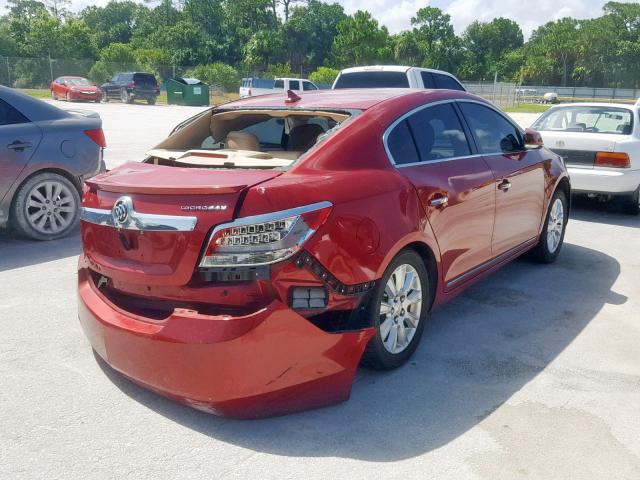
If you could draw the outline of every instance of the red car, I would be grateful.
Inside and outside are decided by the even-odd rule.
[[[562,159],[542,146],[541,137],[534,131],[524,132],[491,104],[465,92],[445,90],[359,89],[254,97],[214,107],[181,124],[140,163],[130,163],[88,180],[83,194],[82,227],[83,252],[79,262],[79,318],[94,349],[110,365],[139,384],[168,397],[209,412],[238,417],[273,415],[347,400],[358,363],[382,369],[398,368],[415,352],[430,311],[502,265],[528,251],[541,262],[552,262],[560,252],[569,212],[570,184]]]
[[[63,99],[67,101],[87,101],[100,102],[102,97],[100,89],[89,80],[82,77],[66,76],[56,78],[51,84],[50,87],[52,99],[56,100]]]

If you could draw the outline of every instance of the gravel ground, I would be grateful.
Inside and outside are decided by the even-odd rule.
[[[255,421],[233,421],[211,416],[173,403],[137,387],[96,359],[78,325],[75,301],[75,266],[80,247],[79,235],[45,245],[0,234],[0,457],[0,479],[196,478],[331,479],[377,478],[500,479],[640,479],[640,260],[640,218],[622,215],[613,209],[586,204],[574,208],[562,252],[554,266],[542,266],[518,260],[478,284],[432,315],[422,342],[411,362],[399,370],[384,373],[359,370],[350,401],[340,405],[278,418]],[[200,110],[196,108],[107,105],[83,106],[100,111],[110,147],[106,156],[110,167],[140,156],[182,119]],[[536,118],[517,115],[523,124]]]

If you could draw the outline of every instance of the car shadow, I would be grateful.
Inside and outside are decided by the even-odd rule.
[[[613,201],[609,202],[601,202],[596,199],[591,199],[579,196],[573,198],[572,202],[570,218],[577,220],[619,226],[640,228],[640,215],[633,215],[624,213],[620,202]]]
[[[256,451],[295,457],[339,457],[385,462],[413,457],[446,445],[479,423],[541,372],[574,340],[605,304],[623,304],[627,297],[612,292],[611,288],[620,272],[620,264],[605,253],[566,243],[556,264],[545,266],[523,261],[514,262],[476,285],[431,316],[420,346],[408,364],[390,373],[359,369],[350,400],[340,405],[274,418],[250,421],[238,421],[213,416],[172,402],[139,387],[112,369],[96,355],[98,362],[109,379],[128,396],[169,419],[212,438]]]
[[[30,240],[22,238],[11,232],[0,230],[0,272],[79,255],[82,250],[80,232],[78,227],[66,237],[55,241],[46,242]]]

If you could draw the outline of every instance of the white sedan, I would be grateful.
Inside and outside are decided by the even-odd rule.
[[[573,193],[584,193],[610,200],[617,198],[621,199],[629,213],[640,214],[640,127],[639,106],[610,103],[575,103],[554,106],[538,118],[532,127],[540,132],[546,147],[563,157],[569,172]]]

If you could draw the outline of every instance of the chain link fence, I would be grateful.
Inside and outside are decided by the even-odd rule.
[[[484,82],[462,81],[463,86],[471,93],[490,101],[501,108],[509,108],[515,106],[517,101],[517,97],[516,93],[517,87],[516,83],[493,82]]]

